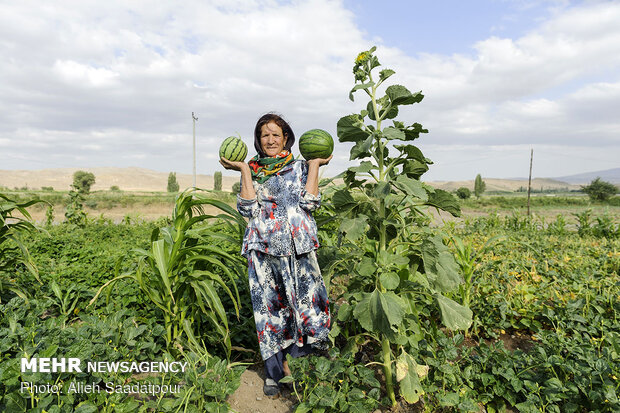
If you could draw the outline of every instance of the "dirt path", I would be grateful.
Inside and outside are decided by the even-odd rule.
[[[281,395],[277,397],[268,397],[263,394],[263,377],[253,370],[248,369],[241,375],[241,384],[235,393],[228,398],[228,402],[232,411],[240,413],[286,413],[293,412],[294,402],[293,404],[294,396],[288,391],[283,391]]]

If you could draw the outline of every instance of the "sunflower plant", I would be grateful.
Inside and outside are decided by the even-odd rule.
[[[407,402],[415,403],[423,392],[420,382],[428,367],[416,363],[417,343],[423,335],[422,330],[434,313],[440,314],[442,324],[451,329],[468,329],[472,319],[472,311],[447,297],[462,281],[455,259],[444,242],[445,236],[430,228],[429,208],[434,207],[458,216],[460,212],[456,199],[448,192],[431,187],[420,180],[432,163],[412,142],[428,131],[419,123],[408,124],[397,119],[399,108],[421,102],[424,95],[420,92],[411,93],[405,86],[394,84],[384,88],[384,84],[395,72],[390,69],[376,70],[380,65],[374,47],[357,55],[353,69],[355,84],[348,97],[353,101],[356,92],[364,92],[369,99],[364,110],[341,118],[336,125],[339,142],[351,142],[350,160],[360,160],[359,165],[348,168],[342,175],[345,184],[333,192],[330,204],[340,223],[341,258],[333,262],[329,270],[333,275],[333,283],[347,283],[336,301],[341,303],[336,319],[341,322],[333,327],[332,338],[343,336],[347,341],[347,348],[356,351],[358,344],[371,340],[379,344],[379,362],[384,369],[387,394],[392,404],[396,404],[395,381],[401,395]]]

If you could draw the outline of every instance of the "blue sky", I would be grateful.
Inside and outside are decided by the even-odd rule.
[[[253,124],[266,111],[282,112],[298,135],[309,129],[322,128],[335,135],[337,119],[365,107],[361,94],[353,104],[346,98],[353,83],[351,68],[356,54],[375,45],[382,65],[396,70],[393,81],[425,94],[423,102],[401,112],[400,121],[421,123],[431,131],[416,143],[435,163],[424,180],[467,180],[479,173],[486,177],[505,178],[527,176],[530,150],[534,149],[534,177],[551,177],[619,167],[620,150],[620,24],[620,1],[505,0],[469,1],[404,1],[300,0],[187,0],[180,8],[177,2],[65,1],[45,2],[0,2],[0,170],[39,169],[66,167],[141,167],[162,171],[191,172],[191,112],[197,113],[197,173],[210,174],[222,168],[217,161],[217,146],[227,136],[239,133],[251,148]],[[332,162],[325,169],[325,175],[336,175],[349,165],[347,144],[337,144]]]
[[[380,39],[385,43],[398,48],[410,55],[422,53],[444,54],[448,55],[456,53],[465,54],[474,53],[472,47],[477,41],[493,36],[508,37],[513,38],[521,36],[550,14],[548,4],[537,2],[502,1],[498,0],[446,1],[389,1],[379,2],[366,0],[360,1],[346,0],[343,5],[355,14],[355,20],[359,27],[366,32],[371,39]]]

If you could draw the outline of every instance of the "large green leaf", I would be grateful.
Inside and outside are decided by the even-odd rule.
[[[337,134],[340,142],[356,142],[366,140],[370,134],[365,130],[363,122],[360,116],[356,114],[341,117],[337,124]]]
[[[440,307],[442,316],[442,321],[446,327],[452,330],[466,330],[471,326],[473,313],[469,308],[463,306],[451,299],[437,293],[435,296]]]
[[[368,278],[373,277],[377,269],[376,260],[366,256],[364,256],[356,266],[356,271],[360,276],[364,278]]]
[[[353,95],[357,90],[361,90],[371,88],[374,86],[374,82],[367,82],[369,83],[359,84],[355,85],[351,90],[349,93],[349,99],[352,101],[354,101],[354,97]]]
[[[343,232],[348,240],[353,242],[357,240],[364,235],[368,226],[366,221],[368,217],[362,216],[355,218],[351,219],[343,218],[339,230],[339,231]]]
[[[393,105],[407,105],[420,102],[424,97],[421,92],[413,94],[405,87],[401,85],[390,85],[386,90],[386,94],[389,98]]]
[[[435,189],[435,192],[430,194],[428,200],[427,205],[434,206],[447,212],[451,214],[456,217],[460,217],[461,213],[459,204],[456,198],[450,193],[444,190],[439,189]]]
[[[353,148],[351,148],[350,153],[350,160],[361,158],[365,158],[371,156],[370,150],[372,147],[373,141],[374,139],[372,135],[369,135],[365,140],[361,140],[357,141]]]
[[[392,337],[401,324],[407,308],[405,301],[394,293],[390,291],[383,293],[376,289],[371,293],[362,293],[362,299],[356,306],[354,310],[354,316],[367,331],[381,333]]]
[[[389,195],[391,191],[391,187],[389,183],[390,182],[380,181],[375,186],[373,190],[373,196],[377,198],[384,198],[388,195]]]
[[[461,277],[458,273],[458,267],[451,252],[443,243],[441,236],[436,235],[423,241],[421,247],[422,257],[424,264],[424,268],[428,279],[434,291],[447,292],[454,290],[462,281]]]
[[[427,201],[428,195],[421,182],[403,175],[399,175],[394,182],[395,185],[406,194],[416,197],[424,201]]]
[[[373,162],[367,161],[362,161],[359,166],[355,167],[351,167],[347,170],[352,171],[356,173],[366,173],[372,170],[378,169],[379,168],[372,163]]]
[[[421,175],[428,171],[429,168],[428,165],[417,160],[408,160],[404,163],[402,172],[408,177],[414,179],[419,179]]]
[[[425,158],[423,154],[419,148],[413,145],[394,145],[394,147],[402,153],[406,154],[408,158],[417,160],[423,163],[427,163]]]
[[[152,253],[159,273],[160,279],[163,283],[165,287],[167,292],[171,298],[174,303],[175,299],[171,289],[171,284],[168,273],[168,256],[166,252],[165,244],[163,238],[152,243]]]
[[[382,273],[380,277],[380,280],[381,284],[385,289],[390,290],[394,290],[398,287],[400,282],[400,278],[397,273],[393,272],[388,272],[386,273]]]
[[[332,198],[332,202],[334,207],[341,212],[352,208],[358,204],[347,189],[343,189],[335,192]]]
[[[382,130],[383,134],[387,139],[392,140],[396,139],[399,140],[405,140],[406,138],[405,132],[399,129],[392,127],[387,127]]]
[[[396,378],[399,383],[400,389],[400,393],[407,402],[413,404],[419,401],[420,396],[424,394],[424,391],[421,385],[418,372],[418,366],[414,359],[408,353],[404,352],[396,359]]]

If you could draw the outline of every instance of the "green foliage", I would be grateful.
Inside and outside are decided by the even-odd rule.
[[[314,356],[299,358],[292,358],[289,354],[287,357],[292,375],[282,379],[279,383],[291,383],[294,389],[294,393],[299,403],[295,409],[295,413],[316,412],[332,412],[337,413],[344,412],[370,412],[375,410],[379,402],[380,396],[380,384],[372,370],[359,364],[355,364],[353,356],[349,353],[341,356],[339,350],[335,348],[330,351],[330,358]]]
[[[3,194],[0,194],[0,294],[9,291],[25,298],[26,296],[25,292],[16,285],[14,273],[19,265],[23,265],[28,271],[33,276],[40,282],[38,270],[25,244],[23,239],[26,234],[32,233],[38,230],[31,221],[31,216],[26,208],[41,202],[40,200],[34,200],[22,203],[16,201]],[[2,295],[0,295],[0,302],[2,302]]]
[[[592,209],[588,209],[580,213],[573,214],[577,219],[577,224],[578,234],[583,237],[590,236],[601,238],[607,238],[612,239],[620,237],[620,224],[615,222],[609,215],[604,215],[596,217],[594,223],[592,220]]]
[[[169,351],[174,352],[175,347],[184,335],[190,338],[209,340],[198,328],[203,322],[209,323],[216,333],[229,358],[231,346],[227,316],[218,291],[218,287],[229,296],[238,318],[239,314],[239,296],[234,280],[246,272],[242,257],[232,255],[220,246],[205,242],[216,238],[237,244],[240,242],[241,227],[245,228],[245,220],[231,207],[219,201],[200,197],[194,190],[182,192],[177,198],[170,225],[152,230],[150,250],[136,249],[137,257],[137,268],[121,274],[117,265],[115,277],[102,286],[89,304],[93,304],[104,289],[110,285],[124,279],[134,280],[150,303],[157,307],[161,312],[166,330],[166,340]],[[200,228],[197,224],[211,218],[223,218],[229,227],[235,228],[237,237],[211,233],[208,228]],[[204,214],[202,209],[203,205],[213,205],[224,212],[216,216]],[[228,287],[232,285],[234,292]]]
[[[110,187],[110,191],[120,191],[120,190],[119,186],[115,185],[113,185]]]
[[[581,187],[584,192],[593,200],[598,201],[605,201],[613,196],[618,193],[618,187],[617,187],[611,183],[604,181],[603,182],[599,176],[588,185]]]
[[[216,171],[214,174],[214,190],[217,191],[221,191],[222,189],[222,175],[221,171]]]
[[[86,225],[87,221],[87,215],[84,209],[84,198],[81,192],[74,186],[72,186],[72,189],[69,193],[69,201],[65,209],[65,220],[69,223],[77,226],[82,228]]]
[[[46,212],[45,226],[48,227],[52,225],[54,221],[54,209],[53,205],[48,205]]]
[[[471,192],[468,188],[464,187],[461,187],[456,190],[456,195],[461,199],[469,199],[471,196]]]
[[[78,376],[74,373],[22,373],[20,369],[20,357],[75,357],[85,360],[117,362],[122,361],[172,361],[172,357],[164,351],[165,345],[162,339],[165,329],[151,316],[137,316],[133,309],[111,310],[107,307],[94,314],[81,313],[77,322],[66,325],[64,317],[50,317],[56,310],[53,301],[41,298],[27,301],[14,297],[10,302],[0,305],[0,352],[2,356],[0,360],[0,411],[14,412],[23,411],[98,411],[110,413],[144,411],[170,412],[191,411],[228,412],[228,407],[225,400],[239,386],[242,367],[228,364],[216,357],[187,350],[176,360],[188,363],[185,373],[169,373],[141,378],[131,373],[113,372],[83,372]],[[162,392],[153,396],[148,395],[99,392],[92,393],[68,392],[70,382],[94,383],[102,388],[109,382],[115,385],[133,384],[178,385],[181,390],[178,394]],[[59,394],[22,392],[19,384],[23,381],[39,384],[49,383],[58,385],[62,389]]]
[[[74,173],[73,177],[73,181],[72,188],[77,191],[81,194],[89,194],[91,187],[95,182],[95,178],[94,174],[86,171],[79,170]]]
[[[474,250],[472,244],[466,243],[458,236],[452,234],[451,240],[456,252],[455,257],[464,280],[463,284],[459,285],[459,294],[460,302],[464,307],[469,307],[473,290],[474,277],[473,277],[476,267],[481,256],[493,248],[495,244],[502,241],[504,237],[498,236],[490,238],[478,249]]]
[[[480,174],[478,174],[475,179],[474,184],[474,193],[477,198],[478,198],[485,192],[486,188],[486,184],[482,179]]]
[[[407,126],[404,122],[395,120],[400,107],[420,102],[424,98],[420,92],[412,93],[402,85],[387,86],[384,96],[379,97],[378,92],[383,82],[395,72],[388,69],[380,70],[378,80],[372,72],[381,64],[373,54],[375,47],[358,55],[353,70],[356,82],[349,96],[352,101],[354,92],[363,91],[371,98],[362,113],[342,117],[337,124],[337,131],[340,142],[354,142],[350,155],[351,160],[360,159],[360,166],[350,167],[343,173],[344,187],[323,192],[330,201],[335,220],[340,219],[339,234],[342,252],[333,259],[326,272],[347,277],[343,292],[337,301],[345,300],[347,311],[338,320],[360,325],[341,332],[336,327],[330,335],[334,338],[343,333],[348,339],[347,347],[353,349],[361,334],[380,343],[387,392],[392,404],[396,404],[392,366],[395,354],[406,354],[406,349],[416,343],[416,332],[420,332],[418,301],[433,300],[445,325],[454,329],[467,329],[471,322],[471,311],[444,295],[456,288],[461,281],[454,258],[445,245],[441,236],[431,232],[428,227],[430,219],[425,210],[430,206],[448,211],[456,217],[461,213],[458,204],[449,192],[432,188],[419,180],[432,162],[411,142],[427,131],[418,122]],[[418,388],[413,384],[417,374],[406,368],[401,368],[402,375],[396,377],[400,384],[400,395],[413,402]],[[392,120],[392,126],[383,125],[388,119]],[[398,152],[391,155],[391,145]],[[367,118],[375,124],[365,124]]]
[[[175,172],[170,172],[168,177],[167,188],[167,192],[170,192],[175,193],[179,191],[179,185],[177,181],[176,174]]]

